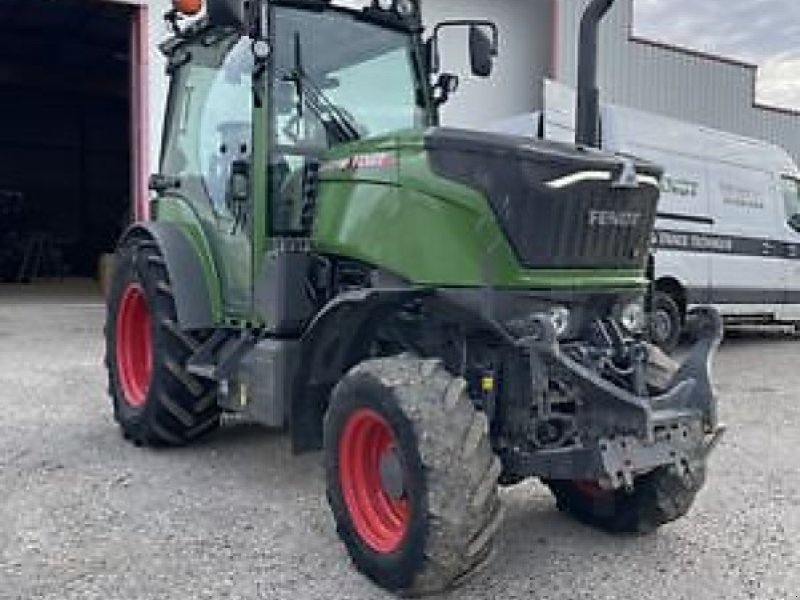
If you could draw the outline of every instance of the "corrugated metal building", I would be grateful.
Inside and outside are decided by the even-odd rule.
[[[657,113],[750,137],[766,140],[787,149],[800,163],[800,112],[767,107],[757,103],[755,97],[757,67],[746,63],[651,41],[636,37],[633,31],[633,0],[619,0],[608,17],[601,33],[599,79],[604,101]],[[577,35],[581,14],[589,0],[557,0],[555,67],[555,79],[574,86],[576,76],[576,61]]]

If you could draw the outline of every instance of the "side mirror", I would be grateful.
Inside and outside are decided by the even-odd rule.
[[[499,47],[499,29],[494,22],[486,20],[449,20],[438,23],[434,28],[432,36],[427,42],[425,46],[424,58],[429,74],[434,75],[440,72],[439,39],[441,31],[447,28],[460,28],[469,27],[469,56],[472,74],[481,77],[488,77],[492,74],[494,58],[498,55]]]
[[[800,233],[800,214],[795,214],[790,217],[788,222],[789,226],[796,231]]]
[[[245,5],[248,4],[243,0],[207,0],[207,14],[210,24],[221,27],[232,27],[242,31],[246,28],[247,20]]]
[[[497,39],[492,40],[479,25],[471,24],[469,30],[469,51],[471,68],[473,75],[480,77],[489,77],[493,71],[494,61],[494,57],[498,54]]]

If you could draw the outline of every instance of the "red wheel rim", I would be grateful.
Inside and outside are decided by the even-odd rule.
[[[599,482],[588,480],[573,481],[573,487],[580,493],[590,498],[597,500],[603,499],[611,497],[613,493],[600,487]]]
[[[152,331],[150,311],[143,291],[140,285],[131,282],[125,289],[119,307],[116,324],[116,354],[118,377],[125,401],[130,405],[136,408],[142,407],[146,402],[152,373]]]
[[[408,500],[405,496],[399,499],[390,495],[384,487],[381,475],[381,463],[388,455],[398,451],[393,431],[385,419],[371,409],[361,409],[350,417],[341,435],[339,446],[339,475],[345,503],[356,531],[362,540],[374,551],[381,554],[391,554],[401,545],[407,532],[410,519],[410,508]]]

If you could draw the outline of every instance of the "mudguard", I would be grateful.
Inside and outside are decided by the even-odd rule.
[[[186,331],[214,328],[216,319],[212,299],[211,283],[207,278],[200,255],[189,237],[179,226],[169,223],[150,222],[134,224],[124,233],[119,243],[120,247],[133,240],[142,239],[151,239],[157,244],[165,262],[176,305],[179,324],[182,329]]]
[[[407,289],[366,289],[344,293],[333,300],[322,310],[308,327],[302,337],[302,347],[290,410],[290,426],[293,449],[295,453],[321,449],[323,419],[329,394],[332,389],[353,362],[353,357],[363,350],[364,342],[369,338],[376,323],[388,313],[407,302],[431,295],[431,290]]]

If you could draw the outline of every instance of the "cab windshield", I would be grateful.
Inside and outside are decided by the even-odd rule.
[[[419,100],[423,95],[418,91],[411,35],[359,20],[354,14],[336,9],[318,13],[276,6],[273,26],[275,33],[273,76],[273,102],[278,144],[306,144],[326,148],[348,141],[384,134],[396,130],[423,127],[426,123],[426,113]]]

